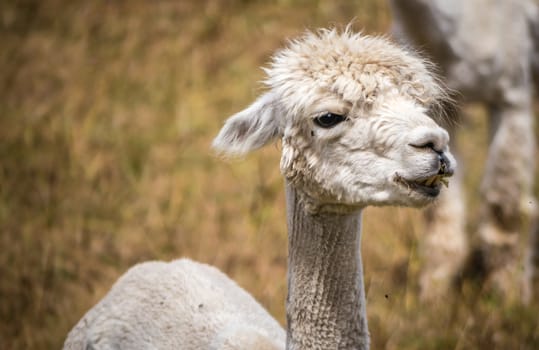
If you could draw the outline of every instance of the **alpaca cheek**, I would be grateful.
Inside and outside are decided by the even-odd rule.
[[[313,131],[308,129],[303,131],[301,128],[290,128],[284,132],[285,134],[282,139],[282,152],[280,166],[281,172],[286,179],[290,181],[295,181],[298,176],[305,173],[309,170],[310,164],[309,160],[313,158],[316,152],[312,136]]]
[[[293,166],[294,160],[296,156],[294,150],[290,145],[286,144],[283,139],[282,147],[282,151],[280,165],[280,169],[283,176],[287,179],[293,178],[294,176]]]
[[[285,179],[294,184],[300,183],[304,173],[305,173],[307,167],[307,163],[304,157],[303,151],[297,148],[295,144],[289,139],[283,139],[282,146],[282,152],[280,164],[280,168],[281,172]]]

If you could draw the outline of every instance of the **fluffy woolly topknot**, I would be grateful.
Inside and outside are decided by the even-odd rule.
[[[401,95],[408,95],[422,105],[429,108],[448,99],[433,73],[433,66],[427,61],[419,57],[413,52],[408,51],[394,44],[384,37],[375,37],[352,32],[349,28],[342,31],[335,29],[321,29],[315,32],[308,31],[302,36],[289,42],[287,47],[277,52],[273,57],[269,67],[264,70],[268,76],[264,83],[284,101],[289,109],[299,113],[298,109],[312,104],[310,96],[317,97],[319,92],[323,92],[335,94],[352,105],[368,109],[385,97],[390,96],[392,91]]]

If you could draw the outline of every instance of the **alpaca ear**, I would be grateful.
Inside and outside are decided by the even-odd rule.
[[[227,155],[235,155],[239,156],[244,155],[251,151],[258,149],[275,139],[279,134],[279,123],[276,111],[277,109],[274,96],[270,91],[257,99],[254,103],[244,110],[232,116],[227,120],[212,144],[213,148],[220,153]]]

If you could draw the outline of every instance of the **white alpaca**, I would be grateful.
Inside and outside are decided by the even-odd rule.
[[[493,281],[494,285],[509,296],[519,284],[517,279],[521,265],[519,248],[526,235],[521,224],[536,216],[537,205],[533,195],[534,170],[536,161],[532,105],[532,69],[539,79],[539,7],[532,0],[391,0],[394,17],[394,31],[399,37],[423,50],[439,65],[449,87],[457,91],[464,100],[485,103],[489,110],[490,124],[490,145],[481,189],[482,201],[481,215],[477,234],[473,237],[472,248],[467,270],[476,270]],[[465,232],[465,208],[458,173],[449,191],[441,198],[440,203],[430,214],[428,234],[422,248],[425,260],[421,279],[422,295],[427,298],[443,295],[462,264],[467,251],[467,238]],[[539,268],[539,248],[535,248],[528,261],[528,280],[525,285],[529,296],[534,260]]]
[[[391,205],[422,206],[432,202],[440,192],[442,185],[453,172],[455,162],[448,149],[448,134],[428,115],[445,97],[422,60],[382,39],[333,30],[322,30],[315,34],[308,33],[276,54],[267,72],[268,91],[249,107],[230,118],[214,141],[214,147],[226,155],[242,155],[280,138],[282,142],[281,171],[286,181],[289,241],[286,349],[369,349],[369,343],[360,244],[361,211],[368,205]],[[105,344],[119,348],[126,344],[131,348],[188,349],[215,348],[213,339],[230,339],[236,332],[233,324],[223,323],[216,327],[214,320],[224,319],[221,315],[235,309],[236,319],[247,320],[240,298],[229,301],[230,296],[239,295],[261,317],[249,319],[245,329],[259,337],[268,336],[280,344],[280,334],[269,318],[248,295],[223,276],[218,286],[206,285],[206,289],[223,288],[221,295],[208,312],[199,317],[198,299],[188,299],[183,295],[204,295],[205,289],[191,281],[172,283],[167,280],[180,272],[156,272],[159,276],[150,283],[145,283],[143,274],[129,273],[130,287],[121,279],[90,315],[99,315],[98,319],[84,317],[68,339],[66,345],[89,335]],[[205,325],[205,331],[191,332],[200,322]],[[227,324],[234,331],[221,335]],[[164,298],[172,302],[163,307],[159,302]],[[192,279],[207,279],[204,275],[193,274]],[[132,302],[120,302],[132,295]],[[119,314],[127,316],[116,322]],[[245,349],[258,348],[246,344]]]

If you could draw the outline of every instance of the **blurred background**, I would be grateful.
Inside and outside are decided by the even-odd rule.
[[[279,146],[268,147],[242,160],[224,161],[214,155],[209,146],[225,118],[249,104],[261,92],[262,67],[275,50],[306,29],[353,23],[353,28],[368,33],[388,33],[391,19],[386,1],[226,0],[187,1],[26,1],[8,0],[0,3],[0,299],[0,349],[58,349],[77,320],[108,291],[114,281],[133,264],[152,259],[187,257],[217,266],[257,298],[284,325],[287,244],[283,182],[278,170]],[[420,260],[416,248],[424,228],[421,211],[401,208],[368,208],[364,214],[363,247],[370,328],[374,349],[538,349],[539,339],[539,306],[507,302],[488,292],[459,295],[427,307],[417,297]],[[465,108],[464,134],[459,140],[466,167],[465,183],[468,190],[471,226],[477,210],[478,187],[487,145],[485,110],[473,105]]]

